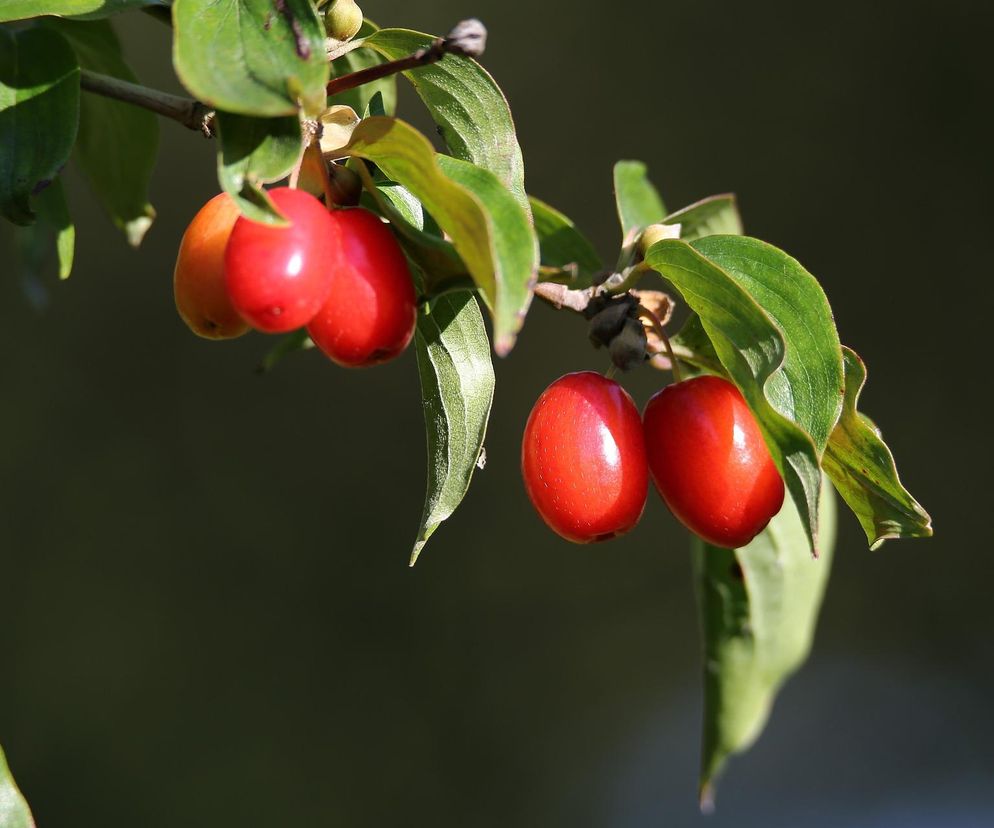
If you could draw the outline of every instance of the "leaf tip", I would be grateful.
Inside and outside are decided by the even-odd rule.
[[[412,551],[408,564],[409,568],[413,568],[415,565],[426,542],[425,540],[419,540],[415,545]]]
[[[700,812],[704,815],[710,815],[714,813],[715,807],[715,790],[711,780],[703,780],[700,785],[699,792],[699,806]]]
[[[514,346],[517,338],[512,334],[504,334],[495,338],[494,347],[495,353],[501,358],[505,357],[510,353]]]

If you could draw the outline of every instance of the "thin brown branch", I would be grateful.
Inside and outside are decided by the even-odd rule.
[[[483,54],[486,40],[486,29],[480,21],[473,19],[458,23],[450,33],[443,38],[438,38],[429,46],[419,50],[409,56],[377,65],[333,79],[327,84],[327,94],[331,96],[399,73],[435,63],[440,60],[447,54],[454,54],[476,58]]]
[[[200,131],[207,137],[213,137],[213,125],[214,113],[208,107],[196,100],[153,89],[127,81],[83,69],[80,73],[80,83],[83,90],[109,98],[135,105],[176,121],[189,129]]]
[[[583,313],[589,305],[594,293],[594,289],[575,290],[561,284],[550,282],[543,282],[535,285],[534,292],[536,296],[550,303],[558,309],[566,308],[578,313]]]

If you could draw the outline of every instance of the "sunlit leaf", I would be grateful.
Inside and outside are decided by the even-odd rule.
[[[571,287],[582,288],[589,286],[593,275],[601,269],[601,262],[592,244],[579,230],[569,218],[556,209],[534,197],[530,197],[533,220],[540,247],[540,260],[543,267],[558,269],[576,268]]]
[[[731,194],[723,194],[709,197],[666,216],[663,223],[668,225],[681,224],[681,239],[688,242],[711,235],[741,235],[743,231],[742,221],[737,206],[735,196]]]
[[[866,380],[866,369],[857,354],[849,348],[842,347],[845,364],[845,398],[842,414],[830,437],[823,461],[824,468],[843,498],[859,519],[872,548],[876,548],[887,539],[919,537],[930,537],[932,533],[931,518],[900,482],[892,454],[875,426],[857,411],[859,397]]]
[[[180,0],[173,4],[174,38],[173,60],[179,78],[194,97],[212,107],[237,114],[271,117],[295,114],[300,104],[308,115],[316,117],[323,111],[326,99],[325,88],[329,75],[323,23],[309,0]]]
[[[820,285],[798,262],[770,245],[743,236],[710,236],[692,243],[667,239],[652,246],[645,261],[674,285],[690,308],[696,312],[726,372],[742,392],[755,415],[787,488],[808,528],[812,549],[816,551],[818,491],[821,485],[820,460],[841,408],[843,380],[841,350],[830,307]]]
[[[630,243],[636,235],[650,225],[662,222],[666,213],[665,207],[659,193],[648,179],[646,165],[638,161],[620,161],[615,164],[613,176],[615,196],[618,214],[622,229],[622,236],[626,243]]]
[[[0,22],[23,19],[45,15],[52,15],[85,19],[92,19],[110,16],[132,8],[157,5],[165,7],[169,4],[163,0],[4,0],[0,5]]]
[[[404,73],[428,109],[451,155],[489,170],[509,189],[527,214],[529,207],[525,192],[523,162],[510,110],[505,97],[490,74],[474,60],[461,56],[447,55],[439,62]],[[427,48],[436,40],[430,35],[403,29],[382,29],[365,40],[365,44],[390,60],[402,58],[420,49]]]
[[[0,749],[0,828],[34,828],[35,824],[25,799],[17,787],[10,772],[2,749]]]
[[[416,345],[424,406],[428,453],[428,478],[426,500],[420,527],[411,557],[411,566],[415,563],[428,539],[442,522],[449,517],[464,498],[481,454],[493,398],[494,374],[483,318],[472,292],[462,291],[439,296],[420,310],[416,334]]]

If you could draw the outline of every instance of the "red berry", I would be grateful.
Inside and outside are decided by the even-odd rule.
[[[535,508],[550,527],[564,538],[579,543],[605,540],[625,533],[636,525],[644,508],[648,487],[648,473],[642,427],[638,412],[630,396],[614,381],[594,372],[579,372],[562,376],[545,390],[533,408],[525,429],[522,448],[522,471],[527,492]]]
[[[368,366],[384,362],[397,356],[407,347],[413,335],[416,321],[416,300],[412,278],[405,256],[387,226],[374,214],[364,209],[334,210],[331,215],[342,241],[341,257],[331,271],[331,287],[327,300],[308,326],[308,333],[316,345],[335,362],[348,367]]]
[[[644,413],[644,427],[649,466],[657,490],[678,519],[707,542],[720,547],[737,548],[745,545],[764,529],[783,504],[784,485],[753,415],[736,386],[724,379],[712,376],[702,376],[666,387],[649,400]]]
[[[211,339],[226,339],[240,336],[248,331],[248,326],[233,307],[225,286],[224,271],[224,251],[233,227],[240,214],[234,201],[225,193],[221,193],[206,203],[194,217],[184,234],[180,246],[174,271],[174,296],[178,312],[189,328],[199,336]]]
[[[264,332],[275,333],[286,332],[306,325],[320,309],[330,290],[330,265],[341,258],[341,246],[337,226],[331,219],[329,211],[314,197],[303,191],[287,188],[277,188],[268,192],[278,210],[290,221],[290,226],[270,226],[241,217],[235,223],[225,253],[226,286],[233,305],[252,326]]]

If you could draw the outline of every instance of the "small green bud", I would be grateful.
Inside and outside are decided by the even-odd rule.
[[[324,22],[327,35],[334,40],[343,41],[348,41],[357,34],[363,23],[363,12],[354,0],[331,0],[325,11]]]

